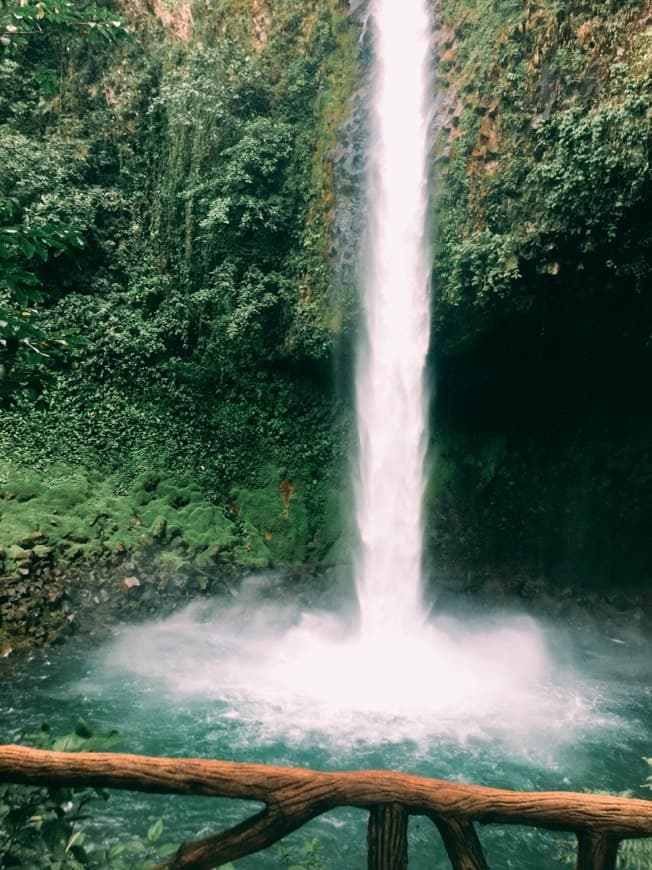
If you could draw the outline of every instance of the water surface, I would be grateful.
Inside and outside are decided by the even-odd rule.
[[[384,648],[361,648],[358,636],[335,615],[245,601],[226,608],[223,602],[195,604],[170,619],[116,629],[111,640],[94,649],[79,640],[15,666],[11,681],[1,685],[0,736],[8,742],[48,721],[55,732],[67,733],[81,714],[99,729],[119,728],[124,751],[150,754],[199,756],[328,769],[387,768],[441,778],[516,789],[636,789],[648,773],[642,757],[652,753],[652,722],[648,668],[650,645],[631,631],[619,637],[588,625],[552,627],[522,616],[468,614],[464,621],[439,615],[422,636],[398,646],[391,637]],[[102,838],[116,839],[144,831],[158,816],[165,819],[168,837],[193,838],[235,823],[255,808],[240,802],[115,792],[99,825]],[[326,867],[365,868],[365,812],[343,809],[317,820],[288,839],[292,845],[317,835]],[[492,867],[535,869],[555,867],[554,836],[521,828],[489,827],[480,831]],[[410,867],[447,867],[434,827],[425,818],[410,820]],[[243,868],[289,867],[293,860],[273,849],[237,862]]]

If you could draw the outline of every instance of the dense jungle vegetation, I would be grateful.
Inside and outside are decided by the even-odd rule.
[[[74,619],[66,600],[71,577],[93,586],[95,565],[108,564],[120,595],[155,576],[158,592],[172,585],[202,592],[241,570],[280,566],[327,568],[347,563],[350,536],[348,479],[353,417],[350,384],[358,305],[354,263],[362,204],[364,120],[358,106],[369,50],[363,11],[334,0],[122,0],[93,6],[75,0],[7,0],[0,8],[0,559],[3,644],[54,640]],[[611,590],[645,588],[652,507],[652,425],[648,397],[651,355],[650,252],[652,21],[649,0],[441,1],[437,9],[433,311],[433,454],[426,520],[428,556],[439,577],[501,578],[498,585],[535,588],[542,582]]]
[[[442,430],[443,460],[434,468],[433,547],[453,560],[523,572],[552,579],[557,586],[583,584],[605,590],[644,585],[650,573],[646,542],[651,530],[652,419],[645,399],[651,363],[651,209],[650,138],[652,63],[652,21],[649,2],[503,2],[491,3],[443,2],[439,47],[440,89],[446,132],[439,149],[443,172],[435,279],[437,299],[437,421]]]

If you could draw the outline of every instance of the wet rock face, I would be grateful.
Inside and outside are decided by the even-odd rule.
[[[652,417],[643,401],[652,361],[649,339],[650,296],[642,289],[651,272],[648,108],[650,104],[649,2],[599,3],[479,4],[470,0],[440,0],[434,50],[437,67],[438,108],[434,157],[436,254],[434,260],[435,307],[431,378],[435,386],[430,496],[425,528],[434,563],[452,563],[476,572],[480,565],[502,575],[544,572],[549,589],[557,583],[607,590],[627,585],[629,592],[649,586],[650,490],[648,479]]]
[[[427,592],[428,600],[433,601],[432,613],[456,617],[472,622],[485,617],[487,613],[501,612],[530,616],[544,627],[553,631],[558,627],[565,626],[571,629],[578,649],[594,643],[597,631],[606,652],[618,646],[637,651],[647,649],[652,635],[652,591],[619,591],[609,592],[583,589],[566,582],[555,583],[537,573],[529,573],[522,568],[511,573],[488,569],[466,571],[459,568],[441,571]]]
[[[168,613],[181,604],[199,595],[231,596],[231,587],[238,581],[237,571],[227,565],[211,571],[191,566],[182,571],[171,570],[160,564],[158,553],[141,554],[136,562],[125,555],[118,555],[91,563],[81,563],[64,566],[53,561],[52,554],[38,555],[31,549],[28,556],[19,563],[25,568],[0,575],[0,654],[4,656],[33,647],[62,643],[72,634],[80,632],[100,637],[115,623],[121,621],[136,621]]]
[[[54,568],[51,548],[41,545],[23,541],[24,547],[11,547],[0,561],[0,653],[6,655],[15,648],[55,643],[71,629],[74,617],[61,571]]]

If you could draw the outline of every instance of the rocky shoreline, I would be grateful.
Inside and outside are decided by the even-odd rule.
[[[0,576],[0,655],[4,657],[37,647],[61,644],[69,637],[80,632],[100,636],[118,621],[136,621],[170,613],[180,604],[200,595],[231,595],[231,583],[238,581],[235,569],[230,565],[218,566],[212,572],[192,565],[175,571],[159,564],[156,555],[151,553],[112,555],[99,559],[65,566],[53,560],[51,553],[39,553],[36,547],[26,551],[17,572]]]
[[[147,549],[134,553],[108,554],[103,558],[66,564],[56,561],[52,550],[36,540],[25,543],[16,571],[0,576],[0,656],[8,660],[36,648],[63,644],[73,635],[86,635],[100,641],[118,623],[143,621],[168,615],[196,598],[208,597],[229,600],[254,587],[259,598],[298,602],[305,607],[338,608],[343,601],[354,599],[350,565],[327,569],[314,565],[261,571],[226,563],[208,569],[189,563],[173,570],[161,558],[161,551]],[[441,574],[430,586],[434,610],[455,615],[516,611],[549,621],[572,621],[581,632],[582,626],[600,624],[607,635],[617,639],[652,636],[652,593],[648,591],[590,591],[567,586],[554,586],[544,579],[520,572],[499,575],[488,571]]]

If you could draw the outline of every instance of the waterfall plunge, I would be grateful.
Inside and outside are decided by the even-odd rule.
[[[354,634],[338,614],[274,605],[243,588],[231,607],[198,602],[167,621],[124,630],[105,658],[120,680],[130,671],[149,683],[168,685],[174,699],[189,695],[216,703],[217,717],[237,721],[247,740],[311,741],[319,731],[337,743],[365,741],[378,745],[404,740],[425,741],[444,736],[463,742],[472,736],[495,735],[521,745],[524,733],[558,741],[571,739],[577,723],[595,722],[595,708],[581,697],[573,673],[554,673],[542,630],[529,618],[491,618],[466,625],[442,615],[427,621],[421,599],[422,502],[426,417],[424,372],[429,340],[429,254],[425,238],[427,221],[431,35],[428,0],[371,0],[375,55],[372,95],[372,138],[369,159],[365,298],[366,328],[359,354],[356,380],[359,442],[357,516],[360,544],[356,581],[362,629]]]
[[[427,0],[373,0],[371,9],[375,51],[368,186],[369,220],[364,302],[366,334],[359,356],[356,384],[359,444],[359,471],[357,510],[360,550],[356,578],[363,636],[411,635],[424,621],[420,587],[422,538],[421,506],[424,488],[424,451],[426,426],[425,365],[429,341],[429,256],[425,240],[428,198],[429,106],[432,102],[430,67],[430,12]]]

